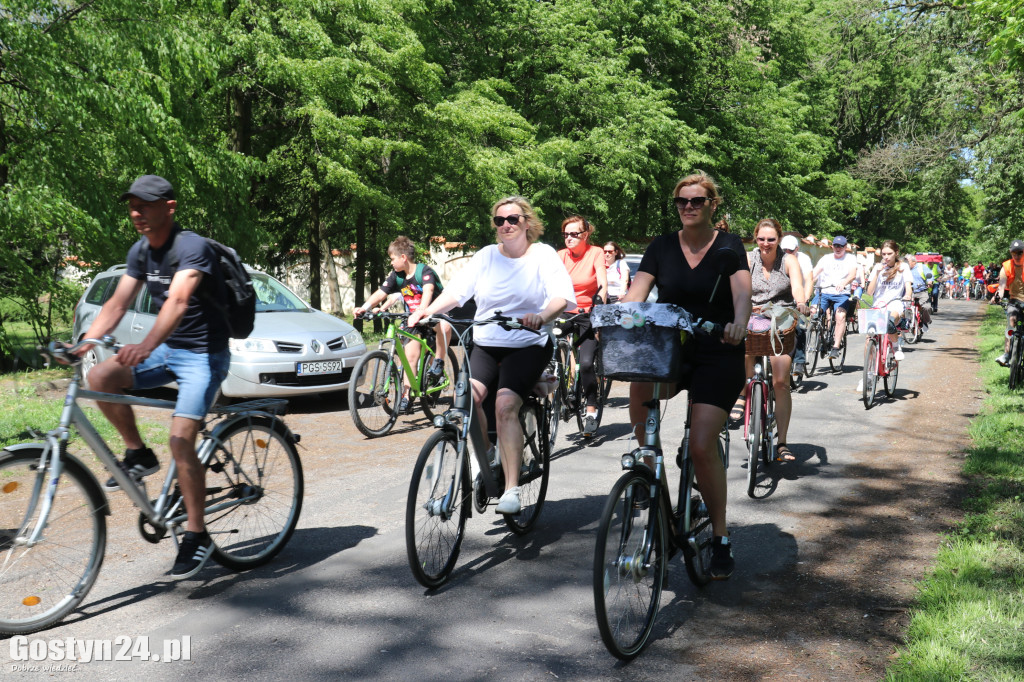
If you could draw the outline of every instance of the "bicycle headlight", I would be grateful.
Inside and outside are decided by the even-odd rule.
[[[439,429],[444,427],[445,423],[445,419],[443,415],[436,415],[433,420],[434,427]]]
[[[632,469],[635,465],[636,461],[634,455],[630,453],[622,455],[621,462],[622,469],[627,470]]]

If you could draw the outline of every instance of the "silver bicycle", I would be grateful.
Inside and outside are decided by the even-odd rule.
[[[50,342],[46,354],[75,361],[74,376],[69,384],[58,426],[44,436],[46,440],[9,446],[0,451],[0,634],[27,634],[57,623],[81,603],[97,579],[104,556],[109,503],[95,476],[79,459],[67,452],[72,425],[140,511],[138,525],[142,538],[156,544],[169,534],[176,545],[188,519],[176,481],[176,464],[171,460],[157,498],[150,500],[144,483],[136,483],[118,466],[116,458],[77,402],[86,399],[173,410],[174,402],[90,391],[82,387],[83,373],[80,361],[70,353],[89,343],[112,347],[115,339],[108,336],[102,340],[88,339],[70,347]],[[204,425],[197,453],[206,470],[205,524],[215,546],[213,558],[228,569],[243,570],[266,563],[282,550],[296,527],[302,504],[303,472],[295,445],[299,440],[278,416],[287,403],[283,399],[262,399],[213,409],[213,420]]]

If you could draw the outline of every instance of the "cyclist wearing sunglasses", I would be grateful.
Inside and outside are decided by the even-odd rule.
[[[562,222],[562,234],[566,247],[558,252],[559,256],[573,283],[577,307],[569,312],[588,312],[595,302],[600,304],[607,293],[607,275],[602,248],[590,244],[589,239],[594,227],[581,216],[570,216]],[[596,418],[597,406],[596,399],[597,379],[594,368],[597,341],[591,328],[589,317],[578,318],[579,330],[579,354],[581,387],[586,403],[586,416],[584,422],[584,436],[589,437],[595,434],[597,426]]]
[[[545,229],[528,200],[517,195],[499,200],[492,208],[492,221],[497,232],[497,244],[484,247],[473,256],[467,265],[427,309],[421,308],[409,316],[408,325],[413,326],[428,315],[448,311],[474,297],[477,305],[476,320],[488,319],[497,312],[521,319],[524,325],[535,330],[550,324],[567,309],[576,305],[572,283],[554,248],[536,241]],[[476,417],[487,433],[487,420],[482,406],[491,390],[496,391],[495,402],[496,425],[506,489],[495,508],[499,514],[514,514],[521,510],[518,482],[525,439],[518,417],[523,400],[533,389],[552,356],[551,336],[520,330],[505,331],[495,324],[474,328],[474,345],[470,355],[471,383],[477,411]]]
[[[623,301],[645,301],[653,286],[658,286],[658,302],[679,305],[696,317],[719,323],[725,327],[721,341],[696,334],[685,342],[692,351],[688,364],[691,371],[681,377],[676,389],[689,391],[693,399],[689,443],[701,492],[707,505],[714,532],[710,572],[713,579],[724,580],[732,574],[734,564],[726,520],[727,487],[725,470],[717,454],[717,437],[725,423],[727,413],[745,383],[743,342],[751,309],[751,278],[742,241],[735,235],[712,228],[712,217],[720,202],[718,187],[712,178],[702,171],[685,177],[677,183],[672,197],[682,224],[682,230],[656,237],[647,248],[633,282]],[[647,412],[643,404],[653,396],[653,384],[636,382],[630,386],[630,421],[642,431]]]
[[[612,240],[603,245],[604,260],[608,285],[608,294],[607,298],[609,303],[617,302],[626,292],[630,286],[631,275],[628,264],[625,259],[625,253],[619,245]]]

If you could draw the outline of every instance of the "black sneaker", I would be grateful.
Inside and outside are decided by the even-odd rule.
[[[157,458],[150,448],[143,448],[138,450],[127,450],[123,462],[118,462],[119,467],[137,483],[145,476],[158,472],[160,466]],[[104,489],[108,491],[117,491],[120,487],[115,478],[111,476],[104,485]]]
[[[439,378],[443,376],[444,370],[444,363],[442,359],[436,358],[433,362],[431,366],[428,371],[428,375],[434,378]]]
[[[714,536],[712,544],[712,553],[709,570],[711,580],[726,580],[732,575],[735,565],[730,542],[728,537]]]
[[[400,414],[404,414],[408,412],[410,407],[410,398],[407,396],[403,396],[399,403],[398,410]]]
[[[176,560],[170,573],[170,577],[175,580],[182,580],[192,577],[201,570],[211,555],[214,548],[211,538],[207,532],[198,533],[187,531],[182,538]]]

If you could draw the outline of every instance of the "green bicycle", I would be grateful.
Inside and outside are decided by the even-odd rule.
[[[408,313],[366,313],[360,319],[380,318],[388,323],[386,332],[377,349],[367,353],[355,364],[348,388],[348,405],[354,423],[360,432],[370,438],[386,435],[393,427],[399,415],[403,388],[403,377],[409,377],[409,401],[417,399],[427,418],[432,420],[436,414],[442,414],[453,406],[454,381],[458,368],[457,357],[450,346],[447,351],[442,374],[437,375],[428,371],[434,361],[435,355],[432,330],[423,338],[398,325],[408,317]],[[405,349],[405,343],[419,344],[421,353],[415,368],[410,365]]]

